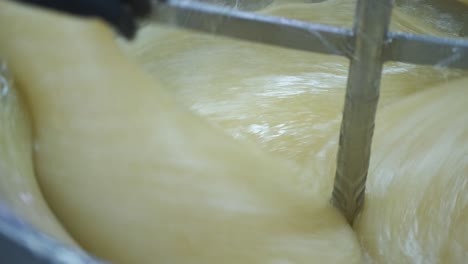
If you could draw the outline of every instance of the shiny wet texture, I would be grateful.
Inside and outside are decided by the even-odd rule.
[[[255,44],[217,38],[159,26],[149,26],[144,29],[136,43],[122,45],[128,53],[157,78],[163,80],[170,91],[182,102],[238,138],[249,139],[270,152],[287,159],[303,168],[303,191],[318,193],[325,197],[330,196],[335,167],[336,144],[341,114],[347,70],[347,61],[340,58],[286,50]],[[372,156],[369,177],[366,208],[356,227],[366,252],[367,259],[379,263],[457,263],[465,259],[468,245],[464,238],[468,228],[465,223],[467,211],[467,136],[466,101],[465,97],[467,81],[449,82],[467,74],[461,71],[394,63],[387,63],[384,69],[375,143]],[[290,3],[269,6],[262,13],[332,25],[348,27],[352,25],[354,1],[327,1],[317,4]],[[428,5],[419,9],[397,7],[393,13],[391,30],[438,36],[455,37],[460,29],[460,23],[449,17],[444,17]]]
[[[347,62],[342,59],[197,35],[156,26],[144,28],[137,43],[124,46],[127,54],[146,68],[160,83],[155,81],[126,59],[116,47],[108,30],[99,23],[81,21],[0,3],[0,37],[9,41],[0,42],[0,55],[9,59],[20,89],[31,112],[38,149],[34,152],[37,175],[48,202],[63,224],[85,249],[102,257],[121,263],[360,263],[359,238],[367,260],[379,263],[460,263],[467,258],[467,157],[466,80],[463,72],[395,63],[386,65],[371,164],[365,209],[355,227],[357,238],[343,218],[328,204],[334,172],[336,144],[343,99]],[[328,1],[321,4],[273,6],[264,12],[347,26],[352,18],[352,2]],[[393,27],[400,30],[437,35],[453,35],[453,32],[442,32],[415,16],[407,16],[408,10],[395,11]],[[221,130],[183,108],[190,107]],[[51,46],[51,37],[61,35],[54,43],[65,49]],[[275,155],[276,159],[258,150],[258,146]],[[240,140],[236,141],[222,133],[222,129]],[[15,21],[15,27],[5,26],[7,21]]]

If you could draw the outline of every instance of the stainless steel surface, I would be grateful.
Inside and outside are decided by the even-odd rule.
[[[0,204],[0,263],[10,264],[100,264],[104,263],[88,255],[79,249],[66,246],[47,236],[39,232],[26,223],[21,221],[16,217],[4,206]]]
[[[384,48],[384,60],[389,60],[424,65],[431,65],[455,68],[468,69],[468,41],[465,39],[439,38],[428,36],[421,36],[412,34],[400,33],[389,33],[389,36]]]
[[[239,10],[248,11],[254,11],[262,9],[271,4],[277,0],[199,0],[200,2],[212,4],[216,5],[220,5],[225,7],[234,8]],[[317,0],[312,0],[315,1]],[[318,0],[321,1],[323,0]]]
[[[379,90],[383,64],[382,53],[383,45],[386,40],[387,32],[389,27],[393,0],[358,0],[357,5],[353,32],[355,36],[354,51],[350,64],[343,116],[341,127],[337,160],[337,167],[332,195],[332,202],[344,215],[351,225],[361,209],[364,201],[365,186],[368,170],[372,138],[374,129],[375,117],[379,96]]]
[[[353,45],[351,45],[352,31],[347,29],[316,24],[276,17],[266,16],[198,2],[189,0],[168,0],[164,1],[153,1],[154,11],[151,19],[158,22],[207,33],[294,49],[349,57],[353,52]],[[447,39],[401,33],[389,33],[385,46],[383,60],[388,61],[396,61],[426,65],[441,65],[455,68],[468,69],[468,39]],[[427,57],[423,54],[432,54]]]
[[[232,9],[191,1],[172,1],[170,0],[163,4],[155,4],[152,20],[167,24],[212,34],[246,40],[300,50],[317,52],[336,55],[347,56],[351,53],[349,44],[352,36],[351,30],[309,23],[282,18],[259,15],[253,13],[237,11]]]

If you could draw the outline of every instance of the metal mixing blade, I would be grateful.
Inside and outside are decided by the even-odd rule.
[[[374,128],[376,111],[378,102],[383,63],[383,46],[386,39],[392,10],[392,0],[359,0],[356,11],[354,32],[354,51],[350,64],[343,115],[340,134],[336,173],[332,195],[332,202],[344,215],[351,225],[363,206],[366,180],[368,171],[372,139]]]

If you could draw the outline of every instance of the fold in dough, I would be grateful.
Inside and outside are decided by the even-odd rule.
[[[137,66],[130,64],[115,44],[110,30],[99,22],[80,20],[0,0],[0,55],[8,60],[17,83],[31,111],[36,141],[35,160],[37,175],[49,204],[70,233],[87,249],[98,256],[120,263],[360,263],[360,249],[353,232],[336,210],[329,205],[328,198],[304,192],[294,168],[270,157],[249,144],[236,141],[178,105],[163,91],[161,86]]]
[[[50,210],[40,190],[34,174],[32,155],[32,137],[29,117],[25,106],[10,80],[4,64],[0,60],[0,213],[11,213],[37,228],[48,235],[53,237],[69,245],[76,245],[64,229]],[[11,210],[5,211],[3,210],[6,205]]]

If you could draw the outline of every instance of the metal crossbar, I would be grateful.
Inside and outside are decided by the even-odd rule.
[[[363,205],[366,181],[370,157],[370,151],[373,132],[383,64],[387,61],[394,61],[425,65],[431,65],[464,69],[468,69],[468,40],[459,39],[441,38],[404,33],[388,32],[392,8],[393,0],[357,0],[355,23],[353,30],[246,12],[231,9],[189,0],[155,0],[152,20],[167,24],[212,34],[299,50],[342,56],[350,59],[350,63],[337,160],[337,167],[332,198],[332,202],[344,215],[351,225]]]
[[[162,23],[212,34],[299,50],[342,56],[349,58],[353,55],[353,36],[355,35],[353,30],[305,22],[296,20],[239,11],[189,0],[167,0],[165,1],[154,1],[154,11],[152,20]],[[464,39],[443,38],[405,33],[389,32],[383,45],[383,62],[394,61],[424,65],[434,65],[464,69],[468,69],[468,41]],[[377,7],[386,1],[377,1]]]

